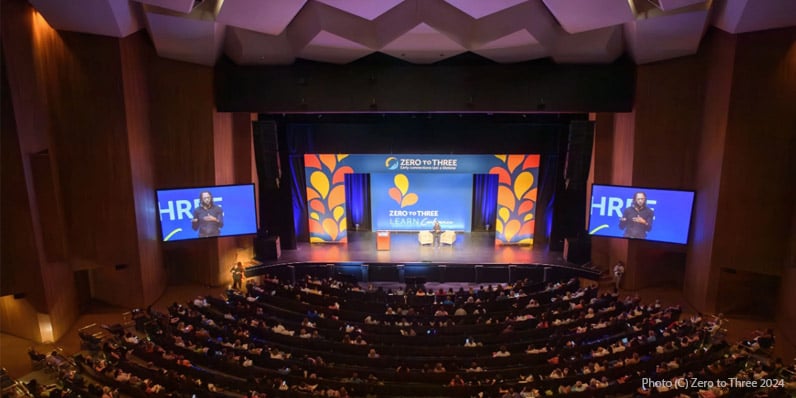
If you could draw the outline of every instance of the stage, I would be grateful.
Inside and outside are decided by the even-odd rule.
[[[265,273],[267,269],[274,270],[276,266],[305,265],[324,266],[333,265],[340,269],[347,269],[367,267],[369,271],[362,271],[362,280],[394,279],[396,265],[404,265],[409,268],[440,268],[448,270],[447,276],[440,275],[440,270],[426,271],[438,276],[430,276],[429,280],[448,279],[459,269],[464,273],[455,279],[473,280],[484,278],[478,276],[476,270],[495,274],[495,278],[502,279],[503,275],[511,279],[509,268],[535,268],[541,271],[555,269],[556,274],[562,273],[593,279],[600,277],[595,271],[566,261],[562,253],[532,246],[495,246],[494,233],[486,232],[458,233],[453,245],[443,244],[439,247],[419,244],[417,232],[390,232],[390,250],[377,250],[377,237],[375,232],[365,231],[348,232],[348,243],[339,244],[298,242],[296,250],[282,250],[279,258],[259,259],[261,264],[247,268],[247,276]],[[357,276],[361,273],[355,270]]]
[[[343,262],[390,263],[413,262],[484,264],[544,264],[568,266],[576,266],[564,260],[562,252],[553,252],[531,246],[495,246],[494,233],[484,232],[457,233],[456,239],[453,245],[443,244],[439,247],[419,244],[417,232],[390,232],[390,250],[377,250],[376,233],[368,231],[348,232],[348,243],[344,244],[298,242],[296,250],[282,250],[280,259],[260,259],[264,264],[307,262]]]

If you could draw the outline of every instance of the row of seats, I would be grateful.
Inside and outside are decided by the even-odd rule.
[[[300,294],[302,288],[272,280],[265,284],[249,286],[246,295],[230,290],[225,297],[200,297],[190,303],[172,305],[168,314],[148,313],[139,319],[138,326],[147,336],[141,343],[119,342],[120,348],[104,345],[115,369],[139,375],[135,386],[156,383],[168,391],[212,397],[257,396],[262,392],[271,397],[348,396],[540,397],[544,395],[580,398],[632,393],[645,395],[637,389],[643,378],[670,379],[692,375],[723,377],[737,374],[747,359],[731,352],[728,345],[710,338],[716,326],[705,327],[702,320],[679,320],[679,307],[665,308],[610,294],[597,295],[597,291],[563,282],[552,288],[521,290],[524,296],[507,299],[496,290],[487,295],[476,294],[487,318],[499,314],[486,324],[469,315],[458,320],[454,316],[438,317],[432,309],[440,307],[439,298],[415,303],[413,316],[383,314],[385,303],[361,305],[351,298],[353,286],[313,284],[322,294]],[[418,328],[436,324],[435,334],[401,335],[404,319]],[[454,293],[449,307],[463,306],[472,292]],[[348,342],[346,335],[363,337],[363,345]],[[301,327],[316,333],[311,337],[299,337]],[[481,344],[466,348],[463,343],[469,337]],[[676,396],[670,391],[655,390],[657,396]],[[366,291],[362,297],[377,298]],[[377,296],[391,301],[395,296]],[[531,297],[539,302],[531,307]]]
[[[361,361],[363,357],[351,357],[347,358],[343,356],[337,355],[333,357],[338,364],[335,368],[340,369],[341,367],[338,363],[348,363]],[[289,339],[279,346],[286,347],[298,347],[304,344],[299,340],[288,338],[290,337],[283,337]],[[270,344],[274,344],[274,341],[284,336],[271,335],[266,332],[264,335],[260,335],[260,337],[265,337],[261,340],[266,341]],[[223,313],[227,312],[229,308],[222,308],[216,315],[207,314],[221,322],[225,322]],[[318,351],[320,348],[310,348],[310,354],[313,350],[328,357],[331,355],[326,351]],[[234,300],[229,300],[231,305],[235,305],[235,308],[240,308],[240,306],[244,305],[244,302],[237,302]],[[496,359],[496,366],[504,371],[508,370],[504,365],[500,365],[497,361],[501,359]],[[372,365],[379,365],[372,362],[365,362],[365,364]],[[332,343],[328,343],[325,345],[327,350]],[[264,297],[264,301],[268,301],[269,296]],[[297,352],[298,348],[293,348],[292,351]],[[251,332],[256,333],[253,329]],[[410,348],[406,349],[411,352]],[[510,363],[510,361],[506,361],[504,362]],[[377,370],[380,367],[376,366]],[[201,325],[197,326],[201,328]],[[491,348],[497,348],[496,346]],[[485,361],[488,358],[484,358]],[[377,362],[383,362],[382,360]],[[335,351],[334,347],[332,350]],[[372,344],[368,346],[374,345]]]

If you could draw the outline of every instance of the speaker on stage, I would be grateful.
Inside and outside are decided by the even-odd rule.
[[[259,120],[252,122],[252,132],[254,148],[255,162],[258,177],[259,227],[271,234],[279,236],[286,249],[296,249],[296,232],[292,222],[293,212],[290,189],[280,189],[283,176],[279,146],[278,123],[274,120]],[[290,171],[287,167],[284,174],[285,180],[290,181]]]
[[[594,136],[594,127],[593,122],[587,121],[571,121],[570,126],[564,174],[566,182],[567,190],[573,189],[579,191],[585,189],[588,178],[591,159]]]
[[[255,159],[256,167],[260,183],[263,188],[273,190],[279,189],[282,174],[278,146],[278,139],[276,121],[255,121],[253,124],[253,138]]]

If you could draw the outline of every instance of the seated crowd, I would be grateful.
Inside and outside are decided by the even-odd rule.
[[[360,286],[331,278],[307,278],[295,284],[267,276],[258,283],[249,283],[245,294],[230,290],[225,297],[199,297],[187,304],[174,303],[167,314],[150,311],[136,311],[136,332],[113,336],[93,355],[76,358],[80,370],[112,390],[131,396],[237,397],[312,396],[337,397],[359,396],[534,397],[551,396],[586,397],[611,395],[722,396],[732,392],[714,388],[686,390],[641,387],[643,379],[674,380],[693,378],[714,379],[736,377],[751,379],[787,376],[789,383],[796,383],[782,363],[750,365],[755,352],[773,344],[773,335],[766,333],[735,345],[726,344],[717,332],[722,328],[716,319],[707,320],[700,316],[680,319],[681,309],[609,293],[599,294],[595,286],[581,287],[577,280],[535,284],[528,281],[469,289],[429,291],[421,288],[393,291]],[[785,393],[786,385],[770,394]]]

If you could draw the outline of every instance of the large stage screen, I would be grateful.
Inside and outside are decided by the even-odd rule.
[[[681,244],[687,243],[695,193],[692,191],[670,190],[594,184],[592,188],[589,222],[589,235],[651,240]]]
[[[352,210],[347,202],[348,195],[361,195],[362,187],[346,186],[346,174],[370,174],[367,202],[370,206],[370,227],[374,230],[414,231],[431,229],[435,218],[444,230],[472,231],[474,199],[479,206],[475,212],[480,227],[489,224],[495,225],[495,244],[533,244],[533,237],[539,176],[540,155],[530,154],[304,154],[304,161],[307,219],[310,243],[347,242],[348,212],[355,215],[363,211],[362,207]],[[484,179],[474,175],[488,174],[496,176],[497,186],[486,190]],[[354,201],[359,207],[366,203],[364,197],[361,202]],[[496,191],[496,195],[487,193]]]
[[[373,229],[378,230],[407,231],[430,230],[433,226],[435,220],[439,222],[443,230],[470,231],[472,211],[472,194],[473,178],[471,174],[391,173],[372,173],[371,178],[372,211]]]
[[[217,186],[156,190],[162,241],[186,240],[211,237],[256,234],[257,230],[257,223],[254,190],[254,184]]]

